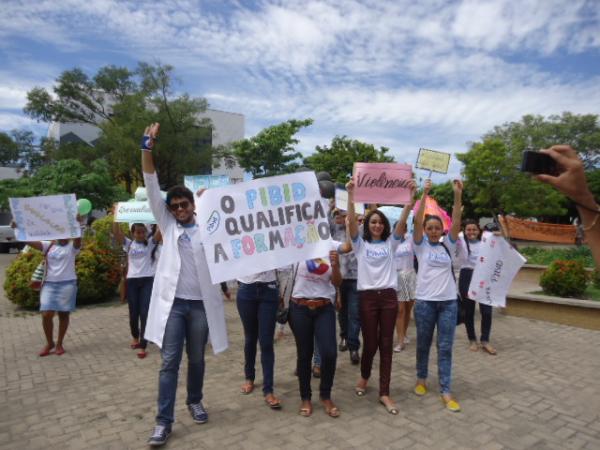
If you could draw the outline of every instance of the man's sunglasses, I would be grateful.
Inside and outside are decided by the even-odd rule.
[[[189,208],[190,204],[190,202],[186,200],[176,203],[171,203],[168,205],[170,210],[174,212],[178,210],[178,209],[182,209],[185,210]]]

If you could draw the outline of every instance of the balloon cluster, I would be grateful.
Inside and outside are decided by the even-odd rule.
[[[319,186],[321,196],[329,199],[335,197],[335,185],[332,180],[331,175],[327,172],[318,172],[316,175]]]

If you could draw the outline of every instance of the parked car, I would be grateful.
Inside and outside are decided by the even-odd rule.
[[[9,253],[11,248],[16,248],[18,251],[24,247],[24,243],[17,241],[15,235],[14,231],[10,225],[12,218],[11,214],[8,212],[0,212],[0,253]]]

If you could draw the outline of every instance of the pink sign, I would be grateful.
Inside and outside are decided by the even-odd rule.
[[[353,178],[355,186],[354,193],[354,202],[379,203],[396,205],[399,204],[403,205],[409,203],[411,199],[411,194],[409,185],[409,181],[413,178],[412,166],[408,164],[384,163],[360,163],[356,162],[354,166]]]

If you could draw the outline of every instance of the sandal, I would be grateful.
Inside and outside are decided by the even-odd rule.
[[[139,342],[135,342],[135,341],[131,343],[130,346],[131,349],[139,349],[141,348],[141,344]]]
[[[304,417],[310,417],[312,414],[312,405],[309,401],[308,404],[308,406],[301,406],[299,410],[299,415],[303,416]]]
[[[325,403],[327,401],[322,401],[325,409],[325,413],[329,416],[333,418],[338,418],[341,414],[340,410],[335,406],[331,400],[330,400]]]
[[[469,350],[473,352],[475,352],[479,351],[480,346],[479,345],[476,341],[471,341],[470,343]]]
[[[312,376],[315,378],[320,378],[321,374],[321,370],[320,366],[315,365],[312,370]]]
[[[64,354],[65,352],[65,351],[64,347],[60,346],[57,346],[55,352],[55,354],[59,356]]]
[[[137,353],[137,357],[140,359],[144,359],[147,355],[147,353],[143,348],[141,351]]]
[[[281,403],[279,399],[272,393],[270,393],[265,396],[265,403],[272,409],[281,409]]]
[[[244,384],[242,385],[241,389],[241,393],[245,395],[247,395],[253,392],[254,388],[254,382],[249,380],[246,380]]]
[[[482,350],[483,350],[489,354],[494,356],[497,355],[497,352],[495,348],[493,347],[488,343],[482,343],[481,346]]]
[[[38,356],[43,357],[50,355],[50,354],[55,346],[54,342],[50,345],[46,345],[38,354]]]
[[[393,403],[387,403],[381,398],[380,397],[379,402],[386,408],[387,412],[393,415],[398,415],[399,411],[397,408],[396,404],[392,402]]]

